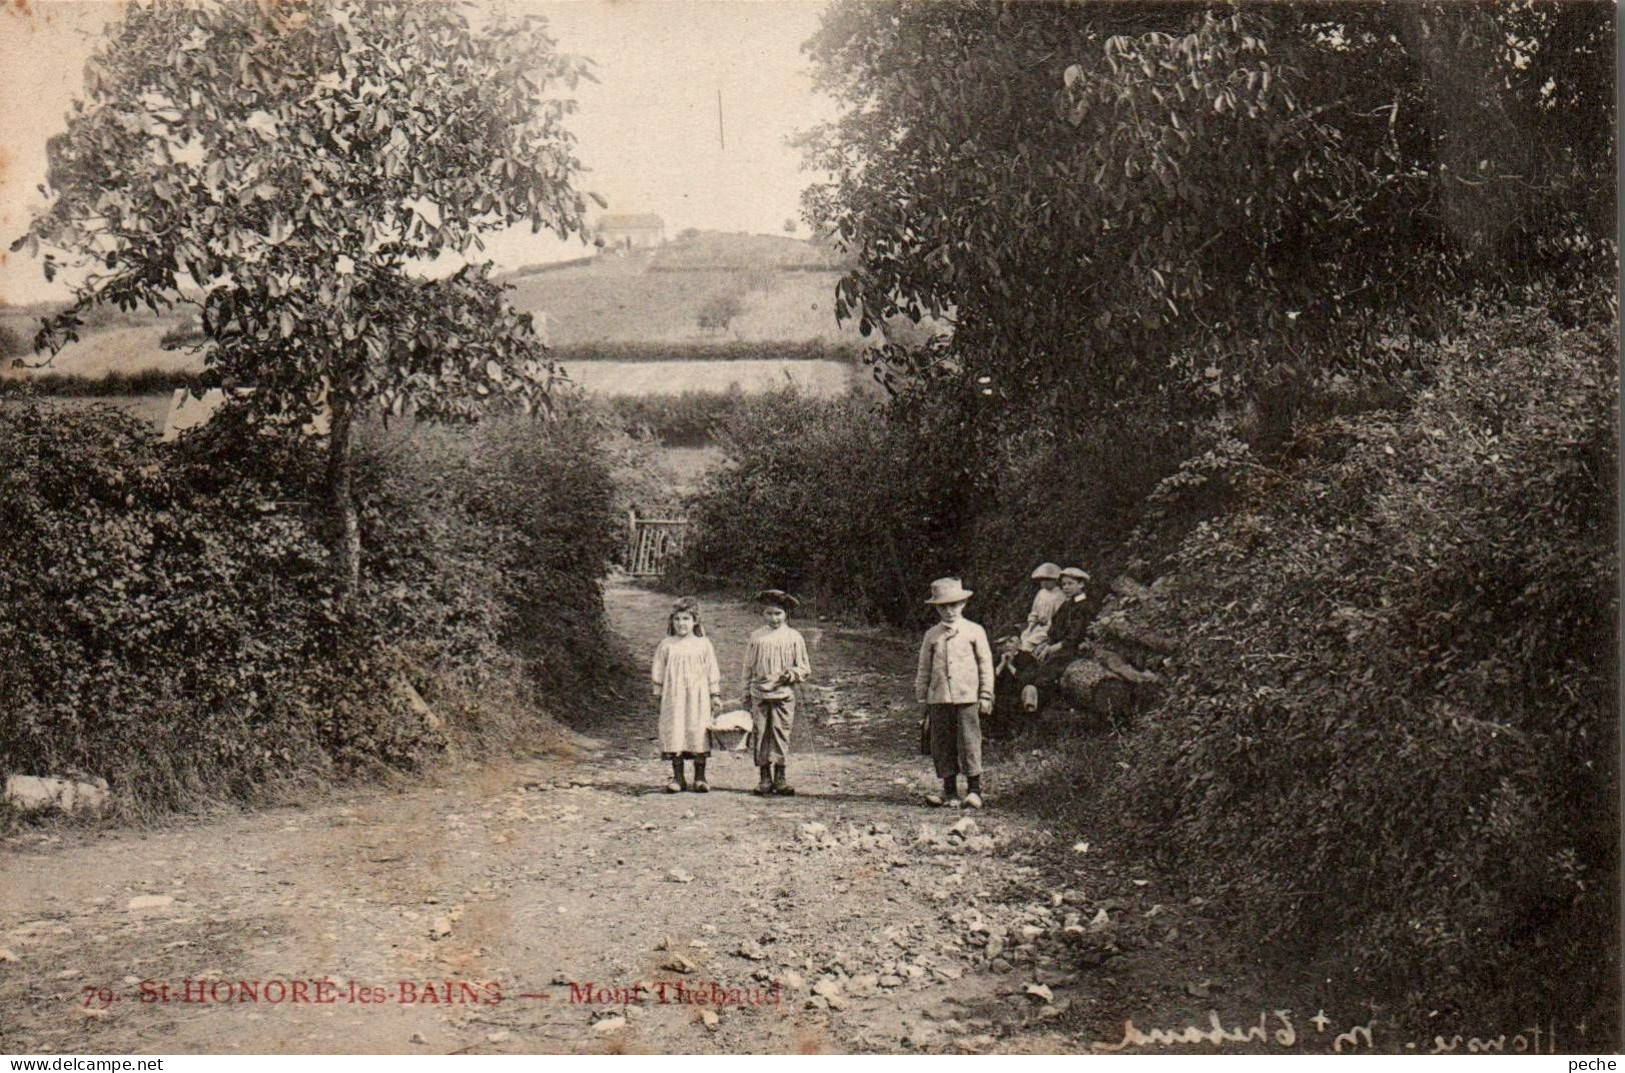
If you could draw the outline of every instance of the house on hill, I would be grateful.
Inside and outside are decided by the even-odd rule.
[[[664,220],[656,214],[612,214],[601,217],[595,230],[595,235],[603,240],[605,250],[624,250],[656,248],[665,242]]]

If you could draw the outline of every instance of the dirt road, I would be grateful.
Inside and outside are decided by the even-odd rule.
[[[756,773],[743,755],[713,758],[711,795],[665,795],[651,709],[641,692],[613,711],[570,713],[593,737],[578,755],[438,772],[427,784],[327,795],[310,806],[181,822],[156,831],[101,834],[23,832],[0,847],[0,1052],[726,1052],[1078,1050],[1121,1042],[1125,1017],[1145,1026],[1209,1025],[1209,1012],[1244,1030],[1272,1007],[1231,970],[1215,984],[1220,947],[1190,898],[1095,846],[1087,850],[1000,805],[1010,786],[1043,774],[1045,755],[991,751],[989,809],[955,832],[961,814],[922,809],[930,764],[913,754],[912,649],[895,639],[803,625],[815,665],[796,730],[795,799],[760,799],[747,793]],[[608,594],[614,623],[639,655],[654,650],[669,599],[620,585]],[[705,625],[717,643],[728,695],[735,694],[744,637],[759,621],[749,608],[710,600]],[[1280,1043],[1251,1041],[1227,1049],[1280,1050]]]

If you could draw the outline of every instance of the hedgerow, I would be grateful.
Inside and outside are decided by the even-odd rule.
[[[644,362],[661,361],[683,362],[747,360],[756,361],[802,360],[855,361],[858,355],[859,345],[816,340],[789,342],[754,340],[720,340],[696,342],[604,341],[559,344],[550,351],[550,356],[567,369],[571,363],[598,361]]]
[[[1182,640],[1177,673],[1164,702],[1127,741],[1124,771],[1102,800],[1137,845],[1160,847],[1171,867],[1228,892],[1239,921],[1349,967],[1352,978],[1448,1014],[1558,1016],[1608,1029],[1617,1013],[1617,728],[1616,363],[1611,322],[1564,329],[1541,308],[1479,314],[1440,348],[1437,381],[1407,409],[1334,419],[1302,429],[1278,472],[1251,471],[1232,510],[1192,531],[1171,559],[1173,583],[1155,627]]]
[[[452,743],[474,751],[509,749],[543,728],[544,707],[604,673],[607,657],[598,585],[615,533],[606,468],[574,429],[500,424],[470,432],[373,430],[365,439],[357,478],[366,553],[362,588],[346,603],[335,589],[315,445],[236,430],[228,413],[174,447],[158,444],[141,423],[105,407],[69,412],[21,403],[0,412],[0,614],[0,694],[7,698],[8,718],[0,728],[0,773],[101,775],[128,813],[181,808],[209,799],[252,798],[275,783],[417,764]]]
[[[688,511],[694,527],[685,556],[669,580],[675,585],[771,585],[787,588],[825,604],[873,615],[896,614],[908,599],[910,583],[930,552],[932,522],[922,505],[931,472],[914,464],[916,446],[881,418],[876,402],[856,396],[819,400],[790,389],[736,401],[717,434],[725,461],[708,475]]]

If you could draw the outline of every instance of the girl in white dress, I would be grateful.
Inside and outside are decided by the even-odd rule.
[[[709,792],[705,772],[708,749],[707,732],[714,710],[720,707],[720,669],[711,641],[705,637],[696,600],[686,597],[676,602],[668,619],[668,636],[661,641],[654,655],[651,673],[654,695],[660,702],[658,730],[663,756],[672,762],[672,779],[664,787],[669,794],[689,789],[699,793]],[[684,761],[693,760],[694,780],[691,785],[685,778]]]

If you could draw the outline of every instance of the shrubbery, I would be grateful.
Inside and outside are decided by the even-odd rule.
[[[183,387],[199,395],[209,387],[207,374],[199,372],[185,372],[155,368],[150,368],[129,373],[113,372],[94,377],[54,372],[36,373],[23,377],[0,379],[0,397],[30,395],[57,397],[84,397],[107,398],[169,392]]]
[[[724,426],[745,402],[744,392],[736,387],[726,392],[686,391],[678,395],[611,396],[600,400],[601,407],[628,429],[647,433],[669,446],[701,446],[716,442]]]
[[[1617,850],[1615,441],[1617,382],[1612,323],[1588,303],[1533,301],[1464,314],[1460,331],[1421,348],[1405,385],[1337,385],[1298,402],[1293,434],[1248,411],[1184,425],[1148,407],[1085,415],[1063,433],[977,429],[972,407],[905,398],[885,413],[856,400],[816,401],[789,394],[744,402],[723,425],[727,459],[696,503],[689,569],[725,581],[790,585],[833,607],[915,622],[924,583],[944,572],[965,576],[987,625],[1020,619],[1032,563],[1043,557],[1079,561],[1103,583],[1121,571],[1170,577],[1171,590],[1146,625],[1183,642],[1166,701],[1123,738],[1126,773],[1097,789],[1098,815],[1120,823],[1124,844],[1163,847],[1170,870],[1228,894],[1239,924],[1346,967],[1366,993],[1474,1016],[1533,1016],[1532,979],[1544,1014],[1583,1014],[1600,1027],[1613,1025]]]
[[[0,649],[0,695],[7,697],[7,719],[0,726],[0,771],[104,776],[126,809],[180,808],[201,799],[251,796],[271,781],[384,765],[408,767],[448,741],[506,750],[541,725],[540,702],[603,671],[606,655],[598,581],[615,534],[606,470],[576,429],[502,423],[464,434],[430,429],[370,435],[358,469],[365,545],[364,584],[348,607],[339,601],[326,548],[316,445],[261,437],[247,448],[226,414],[174,448],[155,443],[142,424],[111,410],[64,411],[21,404],[0,411]],[[438,729],[425,719],[404,683],[410,683],[443,723]]]
[[[791,389],[737,401],[718,438],[726,461],[708,475],[689,513],[695,527],[685,559],[672,578],[673,584],[776,585],[833,604],[878,614],[899,598],[921,538],[912,496],[918,477],[897,454],[873,402],[857,398],[815,399]]]
[[[1191,533],[1171,560],[1175,580],[1157,628],[1184,640],[1168,698],[1128,740],[1128,764],[1105,807],[1137,845],[1161,846],[1174,867],[1229,891],[1247,921],[1337,958],[1370,984],[1425,996],[1430,1009],[1531,1018],[1562,1015],[1608,1027],[1617,1012],[1616,529],[1614,507],[1617,379],[1612,324],[1563,330],[1538,308],[1479,317],[1442,349],[1437,381],[1409,410],[1333,420],[1301,430],[1281,473],[1254,468],[1241,484],[1237,509]]]
[[[792,342],[752,340],[721,340],[697,342],[658,342],[605,340],[561,345],[551,349],[550,356],[566,368],[572,363],[597,361],[640,362],[665,361],[682,362],[743,360],[760,361],[805,360],[851,361],[856,359],[857,344],[811,340]]]
[[[1039,559],[1067,559],[1099,575],[1121,562],[1121,545],[1139,518],[1142,497],[1176,466],[1195,434],[1157,419],[1161,415],[1127,405],[1111,415],[1084,415],[1061,437],[1031,430],[1002,435],[977,420],[975,399],[941,399],[917,393],[883,405],[863,395],[824,401],[783,391],[722,406],[713,428],[728,461],[710,476],[690,512],[697,525],[686,567],[705,578],[791,585],[833,607],[907,624],[922,620],[922,588],[931,578],[955,573],[978,592],[977,612],[988,625],[1024,619],[1031,597],[1027,577]]]

